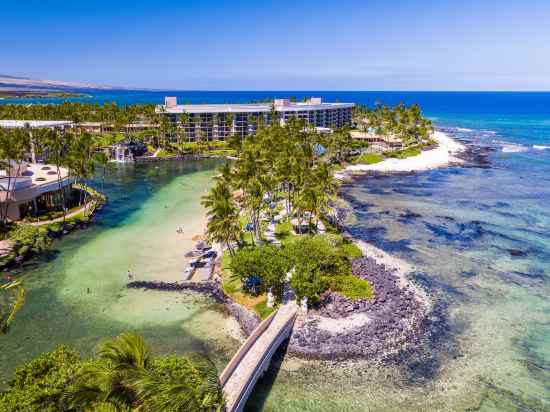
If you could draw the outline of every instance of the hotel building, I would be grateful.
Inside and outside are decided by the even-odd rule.
[[[258,123],[269,124],[276,119],[282,126],[291,118],[303,119],[310,125],[317,128],[337,128],[351,124],[353,103],[324,103],[321,98],[312,98],[304,102],[292,102],[287,99],[276,99],[271,103],[231,104],[208,104],[178,105],[175,97],[165,97],[165,104],[156,107],[156,112],[166,115],[174,126],[183,127],[185,138],[190,141],[194,140],[200,135],[207,140],[223,140],[233,134],[244,136],[255,133]]]

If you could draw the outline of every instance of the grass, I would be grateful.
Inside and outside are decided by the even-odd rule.
[[[254,305],[252,309],[259,315],[262,320],[266,318],[272,313],[276,310],[276,306],[271,308],[267,307],[267,299],[266,299],[262,301],[255,305]]]
[[[421,148],[417,146],[415,146],[399,151],[395,151],[387,154],[388,158],[389,157],[400,159],[404,159],[409,157],[413,157],[418,155],[421,154]]]
[[[373,164],[381,162],[386,158],[382,155],[377,153],[365,153],[361,155],[355,160],[356,165],[357,164]]]

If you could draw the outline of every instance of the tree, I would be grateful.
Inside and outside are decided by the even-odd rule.
[[[63,214],[63,224],[65,221],[67,208],[66,203],[66,192],[62,186],[62,182],[61,167],[67,160],[66,154],[67,146],[64,134],[55,129],[51,130],[47,130],[43,136],[43,145],[48,154],[48,161],[56,166],[58,181],[58,187],[61,197],[61,203]]]
[[[209,241],[224,243],[232,256],[234,254],[233,241],[238,243],[241,236],[242,230],[239,219],[239,211],[233,197],[231,188],[228,183],[222,180],[215,184],[210,191],[208,195],[203,196],[201,203],[206,209],[208,218],[206,233]]]
[[[238,250],[232,259],[230,265],[233,276],[241,281],[245,290],[255,294],[263,293],[273,287],[280,295],[286,275],[291,267],[291,263],[287,255],[282,252],[281,249],[271,245],[263,245],[252,248],[243,248]]]
[[[0,392],[0,410],[13,412],[40,411],[52,412],[56,411],[67,410],[64,398],[66,389],[82,365],[82,361],[78,352],[64,346],[60,346],[54,351],[42,354],[33,360],[17,368],[13,378],[9,381],[7,390]]]
[[[0,156],[8,173],[7,180],[7,186],[5,202],[0,207],[0,220],[3,225],[7,224],[9,206],[11,202],[16,185],[17,179],[21,171],[21,167],[30,149],[30,141],[28,133],[24,130],[20,129],[0,129]]]
[[[209,360],[197,354],[190,354],[182,357],[173,355],[155,358],[151,356],[151,349],[140,336],[130,333],[123,333],[119,337],[105,341],[99,348],[97,357],[87,360],[82,360],[77,352],[62,346],[52,352],[43,354],[34,360],[18,368],[6,391],[0,393],[0,411],[44,411],[48,412],[61,411],[116,411],[221,412],[224,402],[216,368]]]

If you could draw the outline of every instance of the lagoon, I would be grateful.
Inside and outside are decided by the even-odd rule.
[[[193,236],[202,233],[205,218],[200,199],[207,189],[219,161],[189,161],[152,164],[120,165],[109,168],[104,190],[110,201],[97,217],[98,222],[86,230],[72,233],[64,238],[54,242],[51,252],[25,263],[21,274],[28,292],[27,301],[8,333],[0,336],[0,376],[4,382],[9,377],[16,365],[60,344],[74,346],[85,354],[91,354],[100,339],[117,335],[126,329],[142,333],[159,353],[198,351],[219,360],[223,367],[226,354],[238,348],[238,342],[234,337],[237,326],[212,299],[193,293],[176,293],[125,289],[129,269],[136,280],[177,279],[185,267],[185,253],[191,249]],[[183,234],[176,233],[176,228],[181,226],[185,229]],[[102,187],[98,179],[93,185]]]

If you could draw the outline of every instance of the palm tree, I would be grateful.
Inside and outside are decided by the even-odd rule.
[[[118,411],[131,410],[138,400],[135,388],[131,381],[138,374],[145,370],[151,362],[151,349],[140,336],[126,331],[116,338],[102,343],[97,352],[99,361],[86,364],[77,377],[74,385],[68,389],[66,397],[72,407],[78,408],[87,407],[92,410],[99,405],[106,404],[113,406]]]
[[[103,192],[104,188],[105,181],[106,175],[106,170],[108,162],[107,156],[104,151],[98,151],[93,154],[92,159],[97,165],[101,166],[102,170],[102,176],[101,189]]]
[[[25,130],[17,129],[0,129],[0,157],[5,163],[7,170],[7,183],[6,198],[2,208],[0,208],[0,216],[2,224],[6,224],[9,207],[16,185],[16,180],[20,173],[22,163],[25,159],[30,149],[30,139],[28,134]],[[16,167],[15,173],[11,173],[14,167]]]
[[[65,222],[66,214],[66,193],[62,186],[61,167],[67,160],[66,155],[66,143],[64,134],[54,129],[55,130],[48,130],[43,136],[43,144],[48,153],[48,161],[56,166],[58,181],[58,189],[61,195],[63,215],[63,223]]]
[[[242,230],[239,219],[239,210],[233,198],[233,194],[231,188],[227,182],[222,181],[218,181],[207,195],[203,196],[201,203],[207,210],[208,221],[206,232],[209,241],[224,243],[232,256],[234,254],[233,242],[238,242],[242,234]]]
[[[153,412],[176,411],[196,411],[198,403],[202,411],[222,411],[219,386],[218,373],[216,368],[212,362],[203,356],[195,353],[187,356],[188,365],[192,368],[193,375],[201,377],[201,383],[196,387],[191,387],[186,376],[174,374],[167,376],[145,370],[138,373],[132,381],[136,389],[137,395],[143,403],[145,410]]]
[[[173,356],[157,360],[152,357],[150,348],[140,336],[132,333],[125,332],[118,337],[107,341],[100,345],[97,352],[98,359],[86,363],[66,392],[64,397],[68,406],[77,410],[144,411],[222,411],[223,401],[216,368],[209,360],[198,355],[189,355],[185,357]]]

